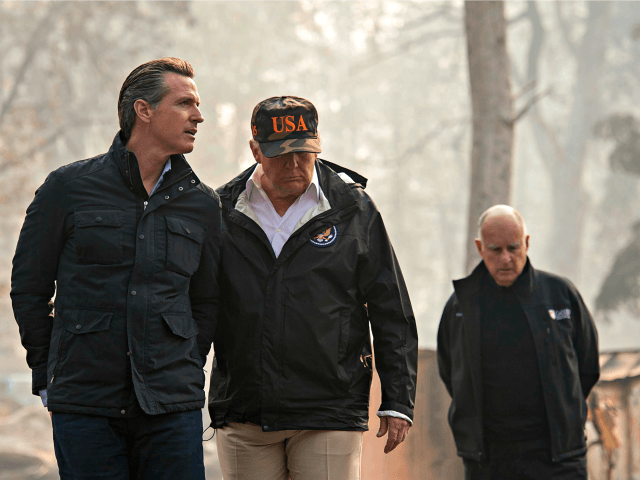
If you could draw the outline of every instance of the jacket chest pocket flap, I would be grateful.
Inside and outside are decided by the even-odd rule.
[[[192,221],[177,217],[170,217],[165,217],[167,225],[167,247],[166,268],[183,275],[190,276],[197,270],[200,258],[202,245],[205,235],[205,229],[200,225]]]
[[[121,264],[123,260],[123,238],[122,234],[123,216],[122,210],[106,209],[97,209],[93,210],[79,211],[74,212],[74,222],[75,250],[79,262],[83,264],[97,264],[106,265]]]

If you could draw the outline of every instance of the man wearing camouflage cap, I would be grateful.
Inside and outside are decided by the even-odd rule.
[[[417,331],[405,284],[379,212],[364,190],[366,178],[316,157],[321,152],[317,129],[318,117],[314,105],[299,97],[273,97],[259,103],[252,112],[250,149],[257,163],[218,190],[223,206],[223,226],[220,275],[221,302],[214,344],[215,354],[209,401],[212,426],[217,429],[218,454],[225,480],[272,480],[359,479],[363,431],[367,430],[369,395],[372,373],[370,325],[382,389],[379,437],[388,434],[384,452],[388,453],[405,439],[413,419],[417,363]]]

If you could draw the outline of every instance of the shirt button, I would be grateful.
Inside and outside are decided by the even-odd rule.
[[[135,291],[131,291],[131,295],[134,296],[138,293]]]
[[[165,196],[166,201],[167,200],[170,198],[167,194],[167,196]]]
[[[262,427],[263,431],[268,431],[269,429],[269,427],[265,425]]]
[[[127,354],[127,356],[131,357],[132,356],[132,352],[130,351],[128,351]]]
[[[121,410],[121,414],[123,414],[123,415],[127,412],[124,410],[125,409]]]
[[[142,240],[143,238],[144,240],[144,236],[142,233],[138,238]]]
[[[278,233],[282,231],[281,230],[279,227],[277,230]]]
[[[98,216],[98,218],[97,216],[95,220],[98,222],[102,222],[100,221],[102,220],[100,216]]]
[[[187,228],[185,229],[188,234],[190,234],[191,233],[189,228]]]
[[[179,187],[178,189],[179,191],[183,191],[183,187]]]
[[[194,184],[197,182],[195,180],[191,180],[191,183]]]
[[[77,326],[76,324],[76,329],[81,329],[82,327],[79,323]]]

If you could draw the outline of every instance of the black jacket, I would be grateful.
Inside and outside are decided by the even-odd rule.
[[[11,294],[14,312],[32,372],[32,391],[48,388],[48,408],[52,411],[125,417],[133,414],[138,403],[145,413],[154,414],[203,408],[205,399],[203,365],[212,341],[218,295],[216,275],[219,258],[220,204],[214,191],[200,183],[182,155],[171,156],[172,169],[166,173],[161,187],[149,198],[143,186],[135,156],[127,151],[117,135],[108,153],[64,166],[51,173],[28,208],[13,262]],[[55,315],[48,304],[55,292]]]
[[[584,430],[587,413],[586,396],[599,377],[599,362],[596,327],[577,289],[567,280],[543,271],[535,270],[527,261],[527,265],[512,288],[525,314],[532,332],[537,356],[550,433],[552,460],[556,461],[586,453]],[[452,398],[449,419],[459,456],[479,461],[485,457],[482,426],[482,382],[480,348],[480,288],[482,275],[490,275],[482,261],[468,277],[453,282],[455,291],[445,306],[438,333],[438,364],[440,374]]]
[[[223,207],[223,223],[220,278],[221,305],[214,343],[215,354],[209,401],[209,410],[213,427],[220,427],[230,422],[259,422],[265,431],[288,429],[328,429],[362,431],[367,429],[369,393],[372,376],[370,326],[373,333],[376,365],[382,384],[382,409],[400,412],[412,418],[415,395],[417,362],[417,330],[403,278],[379,212],[364,191],[365,179],[352,172],[345,171],[360,184],[346,184],[329,166],[341,168],[318,159],[316,166],[320,185],[331,206],[329,210],[313,218],[290,236],[277,259],[262,227],[234,208],[254,167],[248,169],[231,182],[218,189]],[[328,232],[326,243],[312,241],[321,232]]]

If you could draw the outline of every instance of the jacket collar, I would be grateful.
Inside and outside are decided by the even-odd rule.
[[[109,153],[116,164],[123,178],[128,186],[132,187],[132,190],[145,200],[148,200],[148,195],[142,181],[137,159],[134,153],[127,150],[122,140],[122,133],[120,130],[116,135],[112,143]],[[193,171],[183,155],[170,155],[171,170],[167,171],[164,177],[162,188],[167,186]]]
[[[349,203],[355,201],[355,197],[349,185],[344,182],[337,174],[341,172],[347,173],[355,182],[363,188],[366,186],[367,179],[356,173],[332,163],[317,159],[316,164],[316,171],[319,183],[330,204],[332,209],[337,209]],[[230,181],[216,190],[224,207],[230,209],[234,208],[239,196],[246,188],[246,184],[256,167],[255,163]]]
[[[531,264],[528,257],[522,272],[511,287],[518,296],[528,297],[532,294],[534,282],[538,274]],[[479,286],[482,279],[486,275],[492,280],[484,261],[481,261],[474,269],[470,275],[461,279],[452,281],[457,294],[460,288],[465,292],[471,289],[475,289]]]

